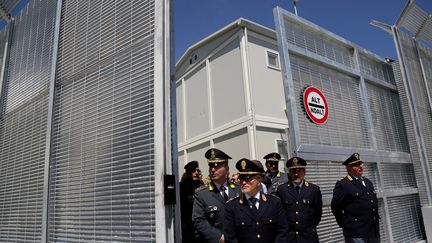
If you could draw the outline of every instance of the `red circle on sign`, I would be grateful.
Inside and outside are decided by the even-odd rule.
[[[324,95],[317,87],[308,86],[303,93],[303,104],[306,112],[308,116],[314,123],[319,124],[323,124],[327,121],[328,115],[328,104]]]

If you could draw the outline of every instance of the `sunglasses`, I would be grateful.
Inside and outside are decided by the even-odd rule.
[[[241,175],[237,178],[241,181],[244,181],[248,183],[252,181],[254,178],[255,180],[255,175]]]

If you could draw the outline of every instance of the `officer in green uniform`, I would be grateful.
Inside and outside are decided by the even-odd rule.
[[[372,182],[363,176],[363,164],[358,153],[354,153],[346,160],[343,163],[346,167],[348,174],[347,176],[337,182],[333,191],[333,196],[331,204],[331,208],[338,224],[343,230],[346,243],[376,243],[380,242],[379,227],[378,200]]]
[[[265,166],[266,164],[267,169],[263,183],[267,186],[267,190],[268,194],[275,193],[278,186],[288,181],[288,177],[285,173],[281,173],[279,170],[279,162],[281,158],[281,155],[275,152],[271,153],[270,153],[263,157],[266,161]]]
[[[322,195],[319,187],[305,180],[305,169],[307,164],[305,160],[299,157],[293,157],[287,161],[286,166],[289,170],[290,181],[279,186],[278,186],[276,195],[280,197],[285,211],[289,227],[288,242],[299,243],[319,243],[317,228],[322,216]]]
[[[208,160],[210,183],[206,186],[202,186],[195,191],[192,218],[194,227],[197,232],[197,236],[201,242],[217,243],[224,242],[223,228],[224,208],[225,202],[230,198],[234,197],[240,193],[239,187],[234,184],[230,183],[228,161],[231,157],[226,154],[222,151],[211,147],[205,154],[205,156]]]

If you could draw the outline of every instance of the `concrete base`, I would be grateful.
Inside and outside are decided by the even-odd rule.
[[[422,213],[424,225],[427,241],[428,242],[432,242],[432,206],[425,206],[427,207],[422,207]]]

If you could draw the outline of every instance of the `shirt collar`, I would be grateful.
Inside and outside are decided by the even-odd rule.
[[[261,193],[259,190],[258,192],[254,197],[255,198],[259,201]],[[253,197],[251,196],[247,195],[249,194],[245,194],[247,200],[249,200],[249,198]]]

